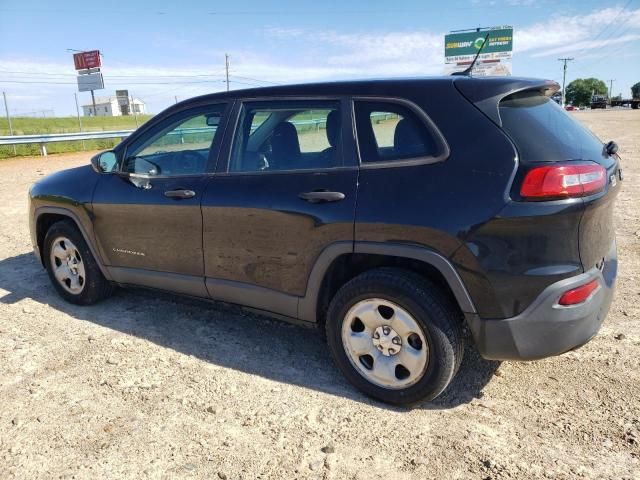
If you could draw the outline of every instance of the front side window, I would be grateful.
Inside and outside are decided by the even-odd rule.
[[[229,167],[229,172],[248,172],[322,169],[343,166],[343,159],[341,145],[341,116],[340,103],[336,101],[272,101],[268,102],[253,102],[243,105],[233,144]]]
[[[361,162],[366,163],[400,160],[422,157],[438,156],[440,148],[434,136],[422,120],[412,110],[405,106],[391,102],[363,101],[355,101],[355,108],[356,123]]]
[[[152,133],[150,137],[135,142],[127,151],[127,157],[123,170],[130,173],[168,176],[201,174],[207,171],[210,149],[219,136],[219,127],[224,109],[224,105],[217,105],[198,113],[186,114],[178,114],[174,120],[170,120],[163,126]]]

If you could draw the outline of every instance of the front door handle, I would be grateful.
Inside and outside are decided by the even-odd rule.
[[[184,199],[193,198],[196,194],[194,191],[185,189],[177,189],[175,190],[170,190],[164,192],[165,197],[169,198],[178,199]]]
[[[307,201],[311,203],[332,202],[343,200],[345,197],[344,193],[340,192],[328,191],[313,191],[309,192],[299,193],[299,198]]]

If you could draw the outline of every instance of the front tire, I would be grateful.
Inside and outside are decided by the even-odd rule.
[[[394,268],[379,268],[359,275],[341,287],[332,300],[328,310],[326,327],[328,344],[335,363],[348,380],[366,395],[391,404],[404,405],[434,399],[448,386],[458,369],[462,359],[464,348],[461,313],[435,284],[412,272]]]
[[[97,263],[83,237],[74,223],[70,220],[62,220],[52,225],[46,233],[43,248],[43,258],[47,272],[53,285],[59,294],[67,301],[74,304],[83,305],[93,304],[110,296],[113,291],[113,285],[103,276]]]

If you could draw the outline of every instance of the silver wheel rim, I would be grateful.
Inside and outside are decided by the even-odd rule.
[[[82,292],[85,284],[85,271],[84,264],[78,249],[67,237],[58,237],[53,241],[50,253],[50,260],[53,274],[58,283],[68,292],[76,295]]]
[[[376,385],[389,389],[400,389],[408,387],[419,381],[426,371],[429,359],[429,348],[423,330],[413,316],[397,304],[380,298],[371,298],[357,303],[348,311],[342,325],[342,340],[345,351],[351,363],[366,380]]]

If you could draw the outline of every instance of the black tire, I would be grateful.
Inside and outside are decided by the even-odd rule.
[[[419,275],[409,271],[395,268],[381,268],[366,272],[356,277],[341,287],[332,300],[328,309],[326,327],[327,339],[331,354],[338,368],[353,385],[367,395],[384,402],[399,405],[408,405],[423,401],[432,400],[442,393],[454,377],[461,363],[464,351],[464,342],[462,330],[463,318],[459,310],[438,286]],[[428,363],[421,378],[406,388],[393,389],[380,386],[370,381],[356,369],[349,358],[342,340],[342,328],[345,317],[351,308],[359,302],[371,298],[379,298],[392,302],[407,311],[419,324],[428,343],[429,351]]]
[[[114,287],[103,275],[83,236],[73,221],[69,220],[61,220],[50,227],[45,236],[43,247],[43,260],[50,279],[54,287],[63,299],[71,303],[79,305],[91,305],[108,297],[113,293]],[[66,237],[74,244],[80,255],[80,259],[84,267],[84,278],[81,292],[76,294],[66,290],[56,278],[53,270],[54,266],[51,259],[51,250],[56,240],[61,237]]]

